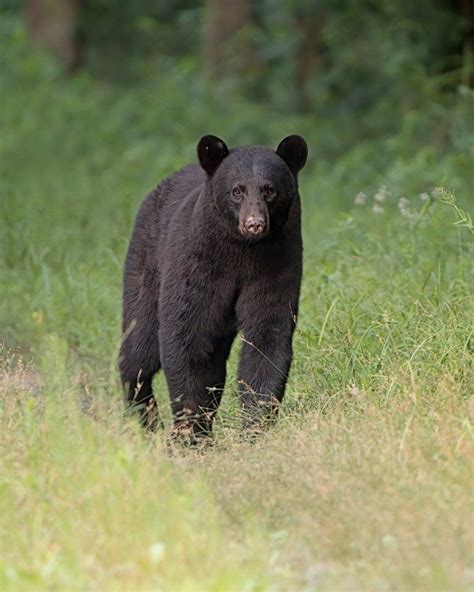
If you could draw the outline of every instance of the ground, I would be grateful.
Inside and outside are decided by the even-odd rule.
[[[473,305],[472,162],[465,151],[411,150],[411,144],[362,144],[336,162],[321,162],[322,148],[310,140],[310,159],[300,178],[304,212],[305,272],[292,371],[279,424],[255,442],[240,438],[234,383],[238,342],[229,363],[229,385],[217,423],[215,446],[169,455],[163,433],[152,439],[142,433],[133,417],[124,416],[116,365],[120,336],[120,301],[123,260],[136,209],[144,195],[166,174],[194,159],[195,140],[208,131],[228,136],[222,120],[207,130],[197,129],[193,115],[185,132],[178,126],[165,146],[159,130],[146,131],[157,114],[148,93],[119,96],[80,78],[72,91],[44,73],[36,80],[34,60],[14,75],[17,86],[36,90],[5,96],[3,113],[0,275],[0,336],[3,343],[0,384],[0,586],[2,590],[204,590],[358,590],[423,591],[470,590],[474,584],[472,519],[473,447]],[[167,430],[171,426],[164,380],[155,381]],[[234,129],[235,144],[253,140],[248,131]],[[175,97],[163,97],[164,108],[175,109]],[[380,165],[392,148],[398,156]]]

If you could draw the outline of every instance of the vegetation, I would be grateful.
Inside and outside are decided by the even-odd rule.
[[[396,21],[421,26],[408,13],[374,21],[363,55],[361,38],[354,46],[356,63],[365,64],[374,51],[377,60],[366,88],[370,101],[359,78],[346,79],[352,66],[335,27],[352,16],[329,2],[336,20],[326,17],[334,41],[330,64],[320,82],[340,91],[314,102],[312,81],[305,99],[277,93],[278,83],[289,88],[271,63],[262,76],[262,98],[255,83],[206,82],[187,54],[160,61],[160,76],[153,76],[148,57],[134,81],[106,79],[95,60],[68,79],[52,58],[32,48],[20,19],[11,12],[0,19],[3,56],[1,65],[0,334],[2,345],[0,372],[0,586],[2,590],[400,590],[470,590],[474,584],[472,527],[474,350],[473,96],[467,56],[448,77],[424,67],[429,57],[415,52],[410,37],[395,44],[400,60],[385,62],[376,50]],[[231,145],[259,142],[275,146],[285,134],[294,132],[307,137],[312,156],[300,179],[304,201],[305,275],[293,366],[279,424],[254,443],[240,437],[234,383],[237,348],[233,353],[224,405],[219,414],[215,446],[168,455],[164,433],[150,439],[141,432],[134,417],[124,416],[116,368],[119,343],[122,264],[139,200],[164,176],[195,159],[195,144],[203,133],[216,133]],[[462,29],[455,17],[446,31],[437,20],[435,42],[455,46]],[[158,377],[159,407],[170,425],[165,383]],[[409,74],[400,64],[413,65]]]

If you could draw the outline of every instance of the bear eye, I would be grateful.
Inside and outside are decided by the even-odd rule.
[[[275,195],[275,191],[272,186],[266,185],[268,186],[264,186],[263,190],[263,194],[266,201],[271,201],[274,199]]]
[[[232,191],[232,195],[236,200],[240,200],[242,198],[243,192],[241,187],[237,186],[238,187],[234,187]]]

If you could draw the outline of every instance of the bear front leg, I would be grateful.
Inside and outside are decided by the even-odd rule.
[[[216,341],[213,351],[205,356],[202,355],[202,346],[196,345],[184,351],[175,351],[169,357],[165,356],[163,366],[168,386],[174,422],[173,434],[187,443],[193,444],[203,438],[211,436],[214,418],[220,403],[226,379],[226,361],[235,335],[230,335]]]
[[[214,418],[220,402],[225,381],[225,369],[221,374],[215,373],[210,377],[209,369],[202,364],[191,363],[187,365],[181,365],[182,371],[178,373],[173,371],[166,373],[173,417],[173,433],[187,443],[194,444],[198,440],[212,435],[212,427]]]
[[[261,295],[257,299],[253,293],[238,303],[239,324],[242,332],[242,346],[238,374],[238,387],[243,415],[243,427],[259,431],[269,420],[274,420],[278,412],[279,405],[283,398],[292,359],[292,339],[296,318],[297,298],[279,298],[275,293],[266,298]]]

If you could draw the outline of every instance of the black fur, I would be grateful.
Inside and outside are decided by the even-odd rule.
[[[151,385],[154,374],[163,367],[167,382],[176,429],[189,430],[192,438],[211,433],[213,419],[220,402],[226,376],[226,361],[236,334],[240,331],[243,340],[238,375],[238,386],[247,425],[257,425],[275,409],[283,397],[292,358],[292,339],[298,306],[302,268],[302,246],[297,172],[304,166],[307,154],[306,142],[298,136],[290,136],[281,142],[276,152],[266,147],[246,146],[229,151],[223,141],[213,136],[204,136],[197,147],[200,165],[190,165],[163,181],[144,201],[138,213],[125,264],[123,302],[123,341],[120,357],[121,379],[126,386],[128,404],[140,406],[143,424],[155,429],[158,421]]]

